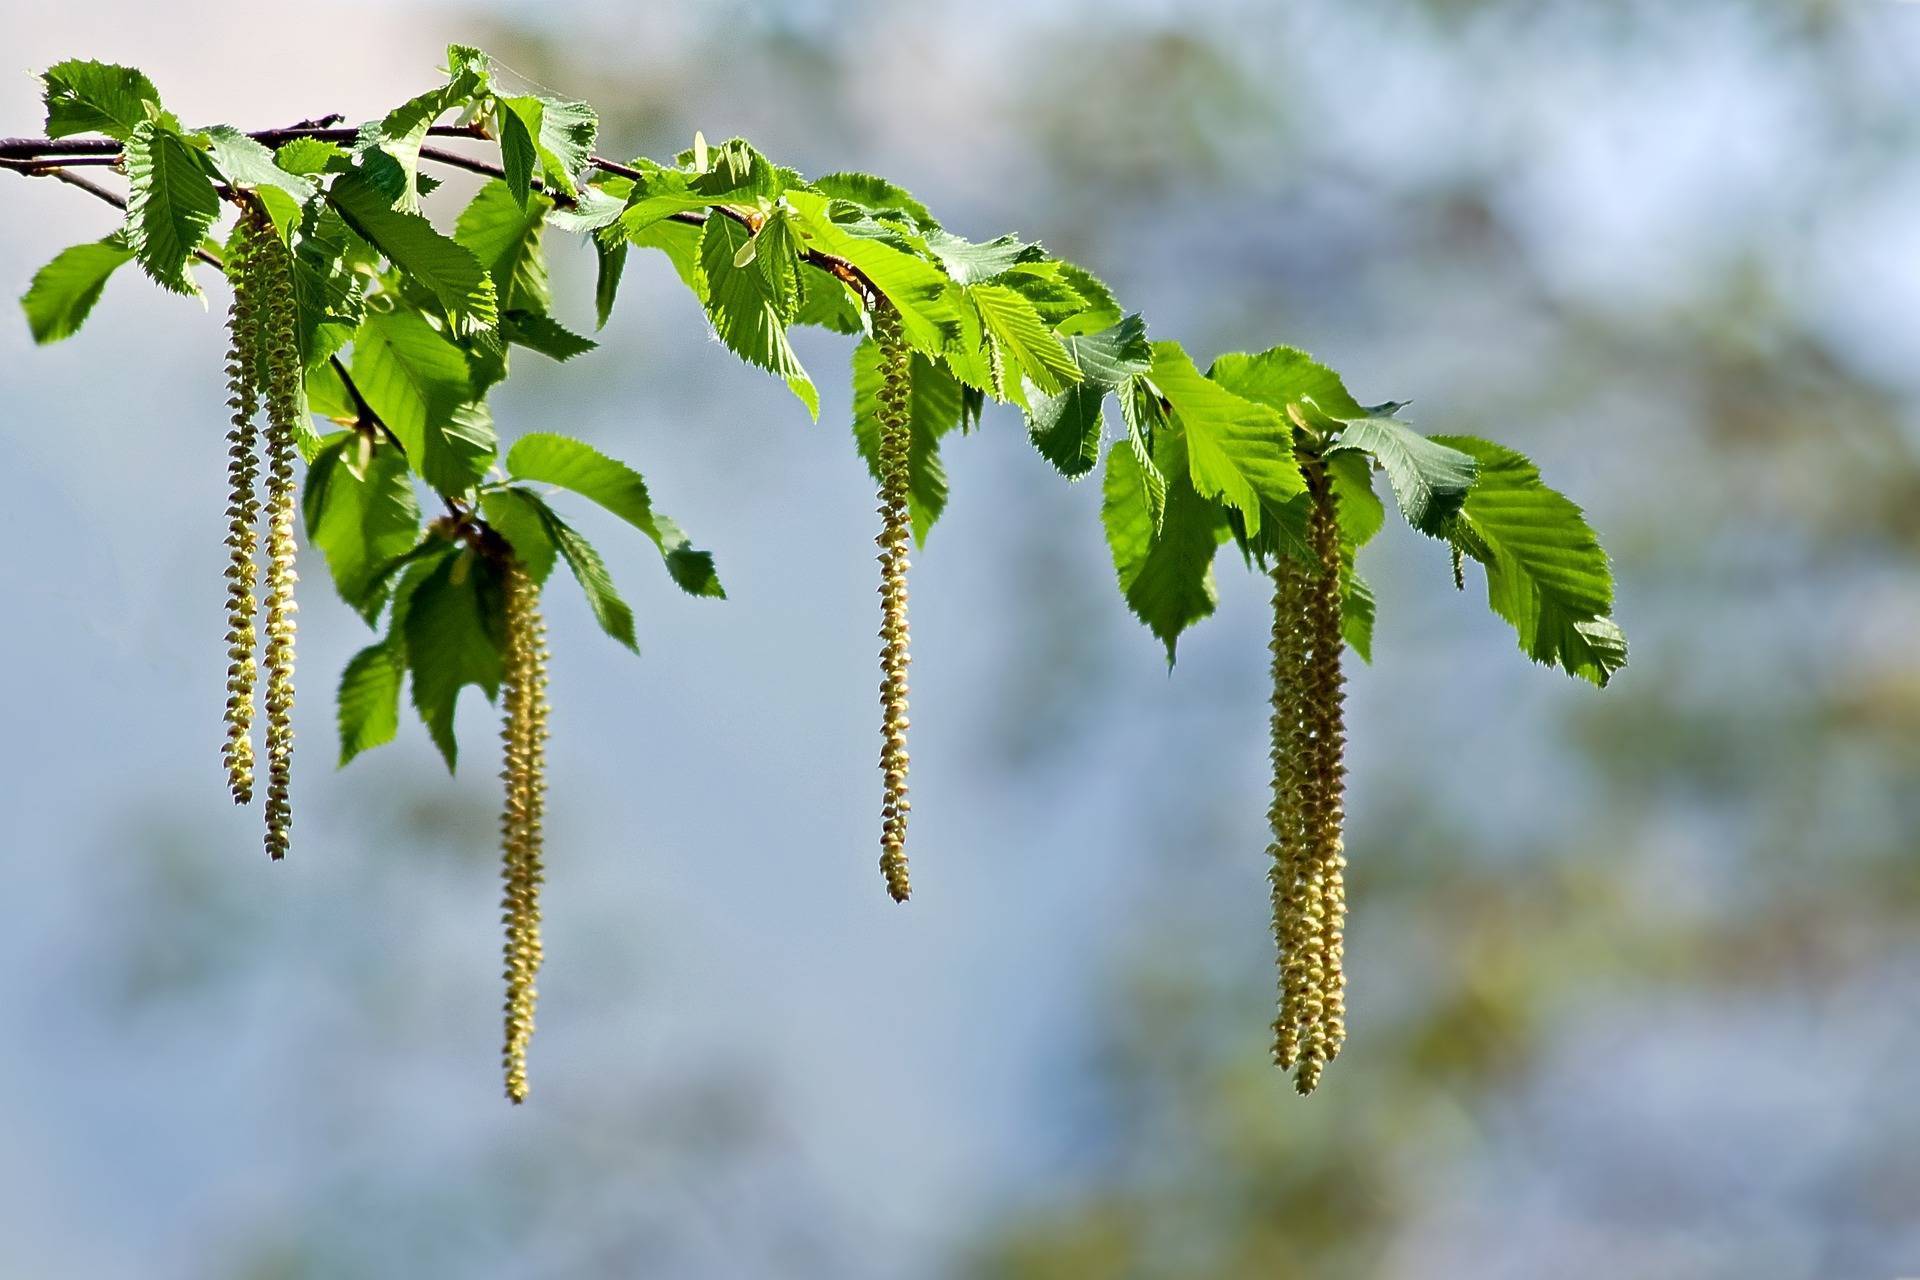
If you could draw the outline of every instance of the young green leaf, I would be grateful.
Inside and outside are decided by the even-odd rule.
[[[1037,244],[1022,241],[1010,234],[982,243],[975,243],[936,229],[923,237],[927,248],[956,283],[965,286],[995,280],[1019,265],[1045,259],[1044,250]]]
[[[201,294],[187,267],[219,212],[220,203],[205,159],[178,135],[148,120],[136,126],[127,138],[123,154],[129,182],[126,235],[135,256],[151,278],[168,290],[196,297]]]
[[[1367,582],[1354,570],[1350,553],[1343,563],[1343,587],[1341,629],[1343,641],[1365,662],[1371,663],[1371,648],[1376,612],[1375,599]]]
[[[786,326],[798,307],[792,274],[784,274],[786,286],[784,297],[775,281],[782,273],[769,274],[758,261],[736,266],[736,258],[752,241],[752,233],[731,218],[715,215],[708,219],[702,241],[701,262],[707,283],[707,312],[717,334],[726,345],[745,360],[788,380],[811,382],[786,337]]]
[[[81,327],[114,271],[134,257],[122,233],[116,233],[101,240],[68,247],[35,274],[26,294],[20,300],[35,342],[43,345],[69,337]]]
[[[412,310],[369,313],[356,333],[352,361],[352,378],[372,408],[400,440],[416,471],[440,493],[459,494],[483,476],[495,455],[497,440],[485,403],[475,399],[466,354]]]
[[[604,562],[588,541],[541,503],[542,515],[548,534],[586,596],[590,609],[603,631],[632,651],[638,652],[632,611],[616,591]]]
[[[947,478],[938,453],[940,437],[960,425],[960,386],[945,369],[916,351],[910,360],[911,390],[909,401],[909,506],[916,544],[924,545],[928,531],[944,509],[948,497]],[[882,378],[880,348],[870,339],[863,339],[854,350],[852,367],[853,431],[857,448],[877,484],[880,480],[879,396]]]
[[[538,352],[554,360],[563,362],[596,349],[597,342],[574,333],[547,314],[515,310],[504,313],[500,335],[507,341]]]
[[[550,433],[533,433],[517,440],[505,459],[508,472],[517,479],[557,485],[594,502],[646,534],[660,550],[670,575],[690,595],[725,598],[716,574],[711,553],[696,549],[675,521],[652,508],[646,483],[637,471],[580,441]]]
[[[274,152],[251,137],[229,126],[217,125],[204,130],[214,166],[230,186],[252,189],[266,188],[285,193],[296,206],[303,205],[315,195],[316,187],[307,177],[284,170],[277,163]]]
[[[1161,431],[1157,443],[1156,464],[1166,477],[1164,514],[1157,532],[1147,496],[1147,481],[1133,448],[1121,442],[1109,449],[1103,489],[1102,518],[1121,590],[1131,609],[1165,645],[1170,667],[1174,661],[1177,638],[1186,627],[1212,613],[1218,599],[1211,564],[1226,528],[1218,507],[1200,496],[1188,480],[1179,432]]]
[[[1082,380],[1081,369],[1024,296],[1001,284],[987,283],[965,287],[963,295],[976,310],[985,336],[995,346],[995,364],[1000,372],[1000,395],[1023,405],[1027,401],[1019,380],[1024,376],[1044,394],[1053,395]]]
[[[1104,432],[1103,403],[1105,396],[1132,377],[1150,370],[1153,356],[1140,317],[1134,315],[1100,333],[1060,339],[1082,373],[1082,380],[1057,395],[1034,399],[1029,414],[1030,436],[1037,450],[1070,479],[1082,477],[1097,464]]]
[[[1437,443],[1390,416],[1369,416],[1344,421],[1329,452],[1358,450],[1378,460],[1386,472],[1403,515],[1416,530],[1439,537],[1467,498],[1478,468],[1472,456]]]
[[[458,758],[453,719],[458,695],[468,685],[478,685],[490,699],[496,697],[503,670],[499,629],[501,588],[496,570],[469,550],[443,557],[414,589],[401,623],[412,680],[412,700],[451,771]]]
[[[485,184],[460,214],[455,227],[454,240],[473,253],[492,278],[500,312],[516,310],[544,313],[551,307],[551,283],[542,244],[543,220],[553,204],[543,195],[534,195],[525,203],[516,200],[505,182],[497,179]]]
[[[385,254],[399,269],[416,279],[436,296],[452,320],[473,328],[490,328],[497,323],[498,310],[494,284],[478,258],[466,247],[440,233],[424,217],[394,208],[391,200],[357,171],[339,175],[328,190],[328,199],[352,229]]]
[[[530,196],[532,172],[538,158],[535,139],[540,129],[541,105],[536,97],[500,98],[495,127],[500,138],[505,186],[516,202],[524,209]]]
[[[89,132],[101,132],[123,142],[143,123],[153,122],[165,128],[178,129],[178,120],[162,109],[156,88],[144,74],[134,68],[88,60],[67,60],[52,66],[42,75],[47,137],[58,138]]]
[[[404,659],[390,640],[384,639],[362,649],[350,659],[341,677],[337,695],[337,719],[340,747],[339,765],[343,767],[359,754],[395,738],[399,719],[399,696],[405,670]]]
[[[1536,661],[1557,666],[1603,687],[1627,659],[1626,641],[1611,617],[1613,584],[1607,558],[1578,506],[1543,483],[1536,467],[1518,452],[1474,437],[1442,436],[1435,441],[1476,458],[1480,473],[1454,525],[1455,543],[1487,568],[1489,606],[1515,628],[1522,649]]]
[[[303,498],[303,513],[308,542],[325,555],[337,589],[343,600],[372,624],[385,606],[384,591],[375,586],[377,571],[391,559],[406,552],[419,538],[420,514],[406,460],[397,449],[384,445],[373,449],[361,474],[351,465],[360,446],[360,437],[350,430],[330,436],[309,466]]]
[[[1338,374],[1304,352],[1290,347],[1278,346],[1256,354],[1226,353],[1217,358],[1208,371],[1208,377],[1240,396],[1268,406],[1289,417],[1296,408],[1323,421],[1337,422],[1369,416],[1371,411],[1358,404],[1345,387]]]
[[[951,339],[958,337],[959,314],[953,282],[932,263],[876,239],[857,235],[837,224],[830,215],[830,199],[821,193],[793,190],[785,195],[796,216],[795,225],[805,248],[844,260],[865,275],[900,312],[903,334],[909,343],[926,354],[939,355]]]
[[[625,267],[630,244],[625,239],[610,243],[596,235],[593,239],[597,263],[595,292],[596,329],[604,328],[610,316]]]
[[[1201,496],[1218,499],[1239,512],[1250,535],[1257,534],[1264,504],[1278,506],[1305,489],[1294,455],[1292,426],[1273,408],[1244,398],[1202,376],[1177,342],[1154,342],[1151,379],[1184,427],[1192,485]]]
[[[482,508],[489,525],[507,541],[521,565],[536,584],[544,584],[554,567],[557,550],[545,523],[545,505],[532,490],[516,487],[501,489],[489,489],[481,495]]]
[[[885,179],[869,174],[849,171],[824,175],[811,181],[808,185],[811,189],[834,199],[845,200],[861,206],[870,211],[895,211],[904,213],[924,228],[934,229],[937,225],[927,208],[901,187]]]

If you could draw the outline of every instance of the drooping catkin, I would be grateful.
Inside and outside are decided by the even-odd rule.
[[[880,351],[881,381],[878,397],[881,532],[875,540],[880,549],[882,616],[881,682],[883,803],[880,865],[890,896],[899,903],[909,899],[910,885],[905,840],[911,804],[908,798],[908,667],[910,663],[907,578],[911,532],[909,485],[911,352],[902,339],[899,314],[885,299],[875,296],[871,308],[873,335]]]
[[[1345,1040],[1344,941],[1345,903],[1342,827],[1344,810],[1344,747],[1341,613],[1343,562],[1335,498],[1323,467],[1312,461],[1305,468],[1311,500],[1308,535],[1316,564],[1308,566],[1283,558],[1275,570],[1274,751],[1273,859],[1276,936],[1281,948],[1281,993],[1274,1048],[1277,1064],[1295,1070],[1295,1088],[1310,1094]]]
[[[1269,852],[1278,991],[1273,1048],[1276,1065],[1291,1070],[1298,1062],[1303,1003],[1306,993],[1302,940],[1296,931],[1302,908],[1299,870],[1305,838],[1301,809],[1306,757],[1298,740],[1304,726],[1303,684],[1307,651],[1303,612],[1307,586],[1307,573],[1294,559],[1282,555],[1273,568],[1272,691],[1271,755],[1273,790],[1269,816],[1272,837]]]
[[[502,919],[506,932],[503,955],[506,988],[503,1064],[507,1097],[517,1105],[528,1097],[527,1051],[533,1032],[537,996],[536,977],[543,960],[539,895],[543,877],[543,819],[545,804],[545,752],[549,719],[546,630],[538,605],[538,587],[517,560],[508,564],[505,581],[506,639],[502,692],[505,802],[502,817]]]
[[[226,368],[232,424],[228,436],[227,626],[226,737],[222,753],[234,802],[248,804],[253,794],[254,758],[252,727],[257,669],[255,658],[257,601],[258,442],[254,420],[260,402],[260,312],[256,289],[255,223],[243,218],[224,267],[233,295],[228,314],[229,346]]]
[[[267,575],[265,645],[268,790],[265,809],[267,850],[275,861],[284,857],[290,845],[291,808],[290,799],[294,691],[296,584],[294,525],[296,503],[294,471],[295,434],[302,401],[303,364],[298,349],[295,297],[290,253],[268,226],[251,247],[259,262],[257,274],[262,312],[267,418],[265,431]]]

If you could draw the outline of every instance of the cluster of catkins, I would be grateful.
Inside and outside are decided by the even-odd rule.
[[[905,839],[911,805],[907,793],[908,666],[910,662],[907,575],[912,528],[909,504],[909,463],[911,432],[911,351],[902,338],[899,312],[876,293],[869,298],[873,336],[879,350],[881,375],[878,404],[881,532],[875,540],[880,549],[882,617],[881,681],[883,802],[881,868],[889,894],[896,901],[908,900],[910,889]]]
[[[235,803],[252,801],[255,761],[252,731],[257,673],[256,588],[263,504],[266,552],[265,687],[267,779],[265,846],[273,859],[283,858],[289,846],[293,683],[295,638],[294,436],[301,403],[302,360],[299,356],[291,256],[261,209],[244,205],[224,269],[232,287],[227,368],[232,415],[228,473],[228,671],[224,759]],[[258,483],[262,453],[266,471],[264,505]],[[256,430],[255,419],[264,401],[264,429]]]
[[[1282,551],[1274,567],[1272,766],[1273,773],[1271,884],[1279,976],[1278,1014],[1274,1024],[1273,1058],[1282,1069],[1293,1070],[1296,1090],[1310,1094],[1345,1040],[1343,953],[1345,906],[1342,831],[1344,777],[1343,678],[1341,673],[1342,555],[1335,500],[1325,469],[1315,458],[1305,464],[1310,505],[1308,536],[1311,564]]]
[[[546,628],[539,609],[539,587],[518,561],[509,560],[505,578],[505,666],[502,683],[505,804],[502,817],[503,866],[504,977],[506,981],[504,1067],[507,1096],[518,1105],[528,1095],[527,1050],[533,1031],[537,994],[535,980],[543,959],[539,897],[543,876],[543,820],[546,791],[545,756],[549,717]]]

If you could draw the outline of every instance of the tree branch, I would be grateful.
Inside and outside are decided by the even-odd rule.
[[[119,164],[122,145],[112,138],[0,138],[0,167],[31,176],[58,176],[65,167]],[[282,128],[251,132],[247,136],[271,148],[302,137],[333,142],[355,142],[361,137],[359,130],[330,125],[341,117],[334,115]],[[871,280],[846,260],[814,250],[803,250],[804,259],[865,294],[880,292]],[[437,147],[421,147],[419,158],[487,177],[504,177],[504,169],[497,164]],[[426,130],[429,137],[488,140],[486,130],[474,125],[435,125]],[[637,181],[647,176],[642,170],[592,154],[586,163],[595,170]],[[757,233],[758,218],[725,206],[714,206],[719,212]],[[705,224],[703,215],[685,210],[670,216],[672,220],[695,225]],[[558,203],[569,203],[561,192],[546,193]]]

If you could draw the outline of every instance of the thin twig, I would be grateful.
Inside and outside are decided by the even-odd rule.
[[[116,164],[122,145],[112,138],[0,138],[0,167],[33,176],[55,174],[64,166]],[[355,142],[361,137],[360,130],[305,121],[290,127],[250,132],[248,136],[270,148],[302,138],[334,142]],[[441,148],[423,147],[419,158],[487,177],[505,177],[502,166]],[[803,250],[804,259],[862,292],[874,288],[872,281],[848,261],[816,250]],[[592,169],[633,180],[644,180],[647,175],[641,169],[591,154],[587,162]],[[489,135],[475,125],[438,125],[426,130],[429,137],[485,140]],[[757,232],[757,218],[726,206],[715,206],[718,212]],[[698,226],[706,219],[696,212],[682,211],[670,216],[672,220]],[[568,203],[563,193],[548,191],[548,195],[558,203]],[[320,119],[338,120],[338,115]]]

